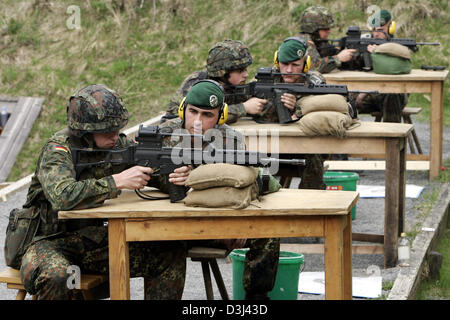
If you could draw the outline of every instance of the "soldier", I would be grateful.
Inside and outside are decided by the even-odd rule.
[[[328,38],[332,28],[334,27],[334,21],[332,15],[327,8],[320,6],[311,6],[304,11],[300,19],[300,32],[296,35],[308,43],[308,49],[306,54],[311,57],[311,69],[319,71],[321,73],[328,73],[335,69],[340,67],[342,62],[347,62],[351,60],[356,52],[356,49],[344,49],[338,53],[333,51],[329,52],[326,48],[333,48],[328,43]]]
[[[310,80],[316,84],[326,83],[323,77],[318,71],[309,71],[307,51],[308,53],[308,44],[303,39],[296,37],[288,37],[281,45],[275,55],[275,66],[273,72],[282,73],[278,80],[279,82],[294,83],[304,83],[306,78],[298,73],[307,73]],[[299,188],[306,189],[326,189],[326,185],[323,181],[323,176],[324,172],[322,155],[317,155],[306,154],[301,156],[306,159],[306,166],[299,168],[298,176],[302,177]],[[297,103],[302,96],[285,93],[281,97],[281,102],[292,112],[292,119],[299,119],[302,115]],[[266,107],[266,113],[262,115],[262,119],[273,122],[278,122],[276,111],[272,101],[269,101],[270,105]],[[287,154],[287,157],[293,157]]]
[[[168,109],[160,122],[177,116],[178,107],[181,101],[195,82],[205,79],[211,79],[220,83],[227,93],[229,85],[241,85],[245,84],[248,74],[247,67],[252,64],[253,60],[248,48],[240,41],[233,40],[225,40],[215,44],[209,51],[207,62],[206,70],[194,72],[185,79],[174,95],[170,100]],[[254,97],[232,96],[227,94],[226,101],[229,107],[227,123],[236,122],[241,116],[256,114],[262,110],[267,100]]]
[[[355,103],[359,113],[364,113],[381,112],[383,121],[386,122],[393,122],[400,123],[402,120],[402,112],[408,101],[409,94],[369,94],[361,93],[355,97]],[[387,10],[383,9],[375,13],[374,17],[370,22],[370,26],[372,29],[372,37],[380,39],[391,39],[394,35],[395,27],[395,23],[392,19],[391,13]],[[368,45],[368,51],[371,52],[378,46],[375,45]]]
[[[160,127],[162,132],[171,133],[178,129],[187,129],[190,133],[205,134],[209,130],[219,130],[224,140],[233,139],[233,145],[238,149],[245,149],[242,136],[225,124],[227,117],[228,107],[224,100],[224,90],[219,83],[213,80],[207,79],[198,82],[193,85],[179,106],[179,117],[165,121]],[[236,239],[205,241],[200,242],[202,246],[222,247],[230,252],[236,248],[247,247],[251,248],[246,255],[243,279],[243,285],[246,292],[245,298],[251,300],[268,299],[267,293],[272,290],[275,282],[279,256],[279,238],[269,239]],[[191,169],[188,165],[177,169],[174,173],[169,175],[169,182],[183,184],[187,178]],[[172,146],[180,142],[169,138],[164,141],[166,146]],[[226,141],[213,141],[221,145],[215,145],[219,148],[230,144]],[[189,242],[191,246],[200,244],[196,241]]]
[[[80,90],[70,97],[67,112],[68,128],[54,134],[46,143],[41,151],[24,208],[29,208],[38,214],[39,223],[33,239],[19,264],[21,277],[25,289],[39,299],[71,299],[73,291],[68,288],[69,266],[76,265],[83,272],[108,275],[108,239],[107,227],[100,219],[58,220],[58,211],[93,207],[101,205],[105,200],[115,198],[119,195],[122,189],[138,189],[146,186],[153,170],[147,167],[135,166],[123,171],[108,164],[102,167],[94,166],[86,168],[77,179],[71,154],[71,147],[110,149],[125,147],[133,142],[119,132],[128,122],[128,112],[117,93],[103,85],[90,85]],[[130,277],[144,277],[145,281],[152,285],[146,285],[145,299],[181,299],[184,282],[186,248],[182,242],[132,242],[130,246]],[[11,230],[14,217],[10,217],[9,232]],[[97,158],[88,160],[98,162]]]

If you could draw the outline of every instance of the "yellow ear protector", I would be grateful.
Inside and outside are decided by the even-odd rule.
[[[396,23],[395,21],[391,21],[388,28],[388,35],[393,36],[395,32],[396,28]],[[372,31],[377,31],[377,29],[373,27],[371,27],[371,31],[374,32]]]
[[[303,69],[303,72],[306,73],[308,72],[311,66],[311,59],[309,55],[305,57],[306,58]],[[277,69],[279,69],[278,53],[278,49],[274,54],[274,64]]]
[[[304,73],[307,73],[309,70],[311,66],[311,59],[309,55],[307,55],[305,60],[303,70]],[[290,40],[294,40],[298,41],[304,45],[306,49],[308,47],[307,43],[304,40],[297,37],[289,37],[283,41],[283,43]],[[278,49],[274,54],[274,65],[278,70],[279,68],[278,53]]]
[[[217,123],[219,125],[224,125],[228,117],[228,104],[224,102],[222,106],[220,107],[219,112],[219,117]],[[183,122],[185,119],[185,103],[186,97],[184,97],[181,101],[178,108],[178,115]],[[210,82],[215,84],[216,85],[224,92],[224,90],[222,86],[216,81],[209,79],[205,79],[197,82],[194,85],[200,82]]]

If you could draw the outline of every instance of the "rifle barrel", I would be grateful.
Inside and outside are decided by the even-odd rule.
[[[347,92],[352,93],[361,93],[374,94],[378,94],[381,93],[377,90],[372,91],[356,90],[350,90]]]
[[[416,42],[417,45],[440,45],[440,43],[438,42]]]

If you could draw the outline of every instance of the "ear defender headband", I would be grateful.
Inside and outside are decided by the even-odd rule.
[[[224,102],[220,107],[219,110],[219,117],[217,123],[218,125],[222,125],[225,124],[228,117],[228,104]],[[185,103],[186,97],[184,97],[181,101],[178,108],[178,115],[183,122],[185,119],[185,108],[186,104]],[[216,81],[209,79],[205,79],[199,81],[194,84],[195,85],[201,82],[209,82],[215,84],[224,94],[224,90],[222,86]]]
[[[309,70],[311,66],[311,59],[309,55],[307,55],[305,60],[303,70],[304,73],[307,73]],[[290,38],[286,38],[283,42],[284,43],[290,40],[294,40],[297,41],[302,44],[306,48],[308,47],[307,43],[303,39],[296,37],[288,37]],[[279,65],[278,54],[279,50],[276,50],[274,54],[274,64],[277,69],[279,69]]]

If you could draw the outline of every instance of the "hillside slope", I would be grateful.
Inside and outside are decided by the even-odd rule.
[[[392,0],[378,1],[308,1],[232,0],[210,1],[178,0],[143,0],[67,1],[29,0],[25,1],[3,0],[0,9],[0,95],[19,96],[40,96],[46,99],[42,110],[8,180],[13,181],[33,172],[39,151],[46,139],[54,132],[65,127],[65,111],[68,98],[76,89],[92,83],[103,83],[120,92],[131,114],[130,126],[151,118],[166,108],[169,99],[186,75],[204,67],[209,48],[217,42],[227,38],[241,40],[248,45],[254,58],[254,64],[248,69],[252,77],[258,67],[271,65],[273,53],[283,39],[298,32],[299,28],[298,21],[303,10],[311,4],[321,4],[331,9],[335,16],[336,27],[333,31],[332,38],[343,37],[349,25],[358,25],[364,28],[369,14],[365,12],[370,3],[391,10],[397,23],[396,37],[413,37],[420,41],[440,41],[441,47],[422,47],[412,59],[415,68],[425,64],[449,66],[449,13],[447,0],[434,0],[397,2]],[[416,95],[410,100],[413,105],[429,105],[423,95]],[[445,95],[446,118],[450,117],[449,90],[446,84]]]

